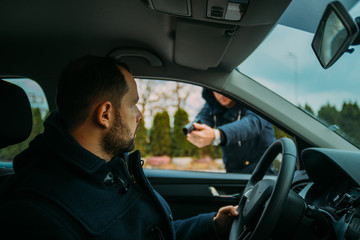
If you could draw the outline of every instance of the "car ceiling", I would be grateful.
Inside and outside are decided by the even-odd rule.
[[[272,29],[290,2],[290,0],[249,0],[245,13],[240,21],[228,21],[206,18],[207,0],[173,0],[173,2],[184,1],[190,3],[191,16],[185,17],[168,14],[152,10],[149,6],[153,0],[133,0],[129,1],[119,0],[108,0],[104,1],[94,0],[40,0],[36,1],[20,0],[2,0],[0,4],[1,37],[0,42],[0,76],[24,76],[36,80],[42,87],[48,96],[50,107],[54,107],[53,95],[56,91],[56,81],[61,71],[68,62],[81,56],[90,54],[104,56],[118,50],[125,50],[128,54],[122,55],[123,60],[129,64],[135,76],[152,77],[161,77],[194,80],[206,77],[209,81],[218,79],[228,74],[251,54]],[[151,61],[146,56],[147,52],[162,62],[160,66],[151,66]],[[281,18],[283,23],[290,22],[285,18]]]

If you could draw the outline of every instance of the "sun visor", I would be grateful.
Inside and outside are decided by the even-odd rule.
[[[201,70],[205,70],[211,67],[217,67],[220,63],[226,51],[237,28],[237,26],[220,24],[216,25],[203,22],[180,20],[178,19],[176,26],[175,48],[174,59],[176,63],[182,66]]]

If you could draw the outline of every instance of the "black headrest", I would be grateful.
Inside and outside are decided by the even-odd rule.
[[[31,132],[32,128],[32,113],[30,103],[28,98],[24,90],[16,85],[10,83],[0,79],[0,110],[1,114],[0,121],[0,148],[3,148],[7,146],[21,142],[28,138]]]

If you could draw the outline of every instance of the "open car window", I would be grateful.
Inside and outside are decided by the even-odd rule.
[[[143,120],[140,124],[135,140],[135,148],[140,150],[144,164],[144,168],[151,169],[181,170],[215,172],[225,173],[226,171],[223,160],[223,154],[220,146],[208,146],[203,148],[199,148],[188,142],[182,128],[190,122],[194,121],[197,115],[205,105],[205,101],[202,96],[203,88],[192,84],[161,80],[136,79],[140,98],[138,106],[143,115]],[[283,137],[290,137],[290,135],[278,128],[272,125],[274,129],[276,139]],[[280,162],[275,161],[273,165],[274,170],[279,169]]]
[[[150,169],[192,170],[199,171],[203,171],[226,172],[221,157],[221,151],[220,147],[212,148],[199,149],[187,141],[182,129],[185,125],[194,120],[197,114],[204,106],[205,102],[202,98],[202,88],[194,85],[170,81],[158,80],[137,79],[139,95],[139,108],[143,115],[143,120],[137,133],[135,142],[136,149],[140,150],[144,163],[144,167]]]
[[[29,137],[24,141],[20,143],[6,147],[7,148],[0,149],[0,167],[12,167],[12,162],[15,156],[27,148],[30,141],[37,135],[43,131],[43,122],[49,112],[49,109],[46,97],[41,87],[34,81],[30,79],[26,78],[8,78],[3,80],[7,81],[19,86],[24,90],[26,94],[29,99],[32,111],[33,119],[33,124],[31,133]]]

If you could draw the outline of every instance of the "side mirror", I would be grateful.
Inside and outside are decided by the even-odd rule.
[[[337,1],[329,3],[321,19],[318,27],[315,33],[312,43],[312,47],[320,63],[324,69],[329,68],[333,64],[341,57],[344,52],[348,51],[349,46],[352,45],[359,32],[358,27],[347,11],[341,3]]]

